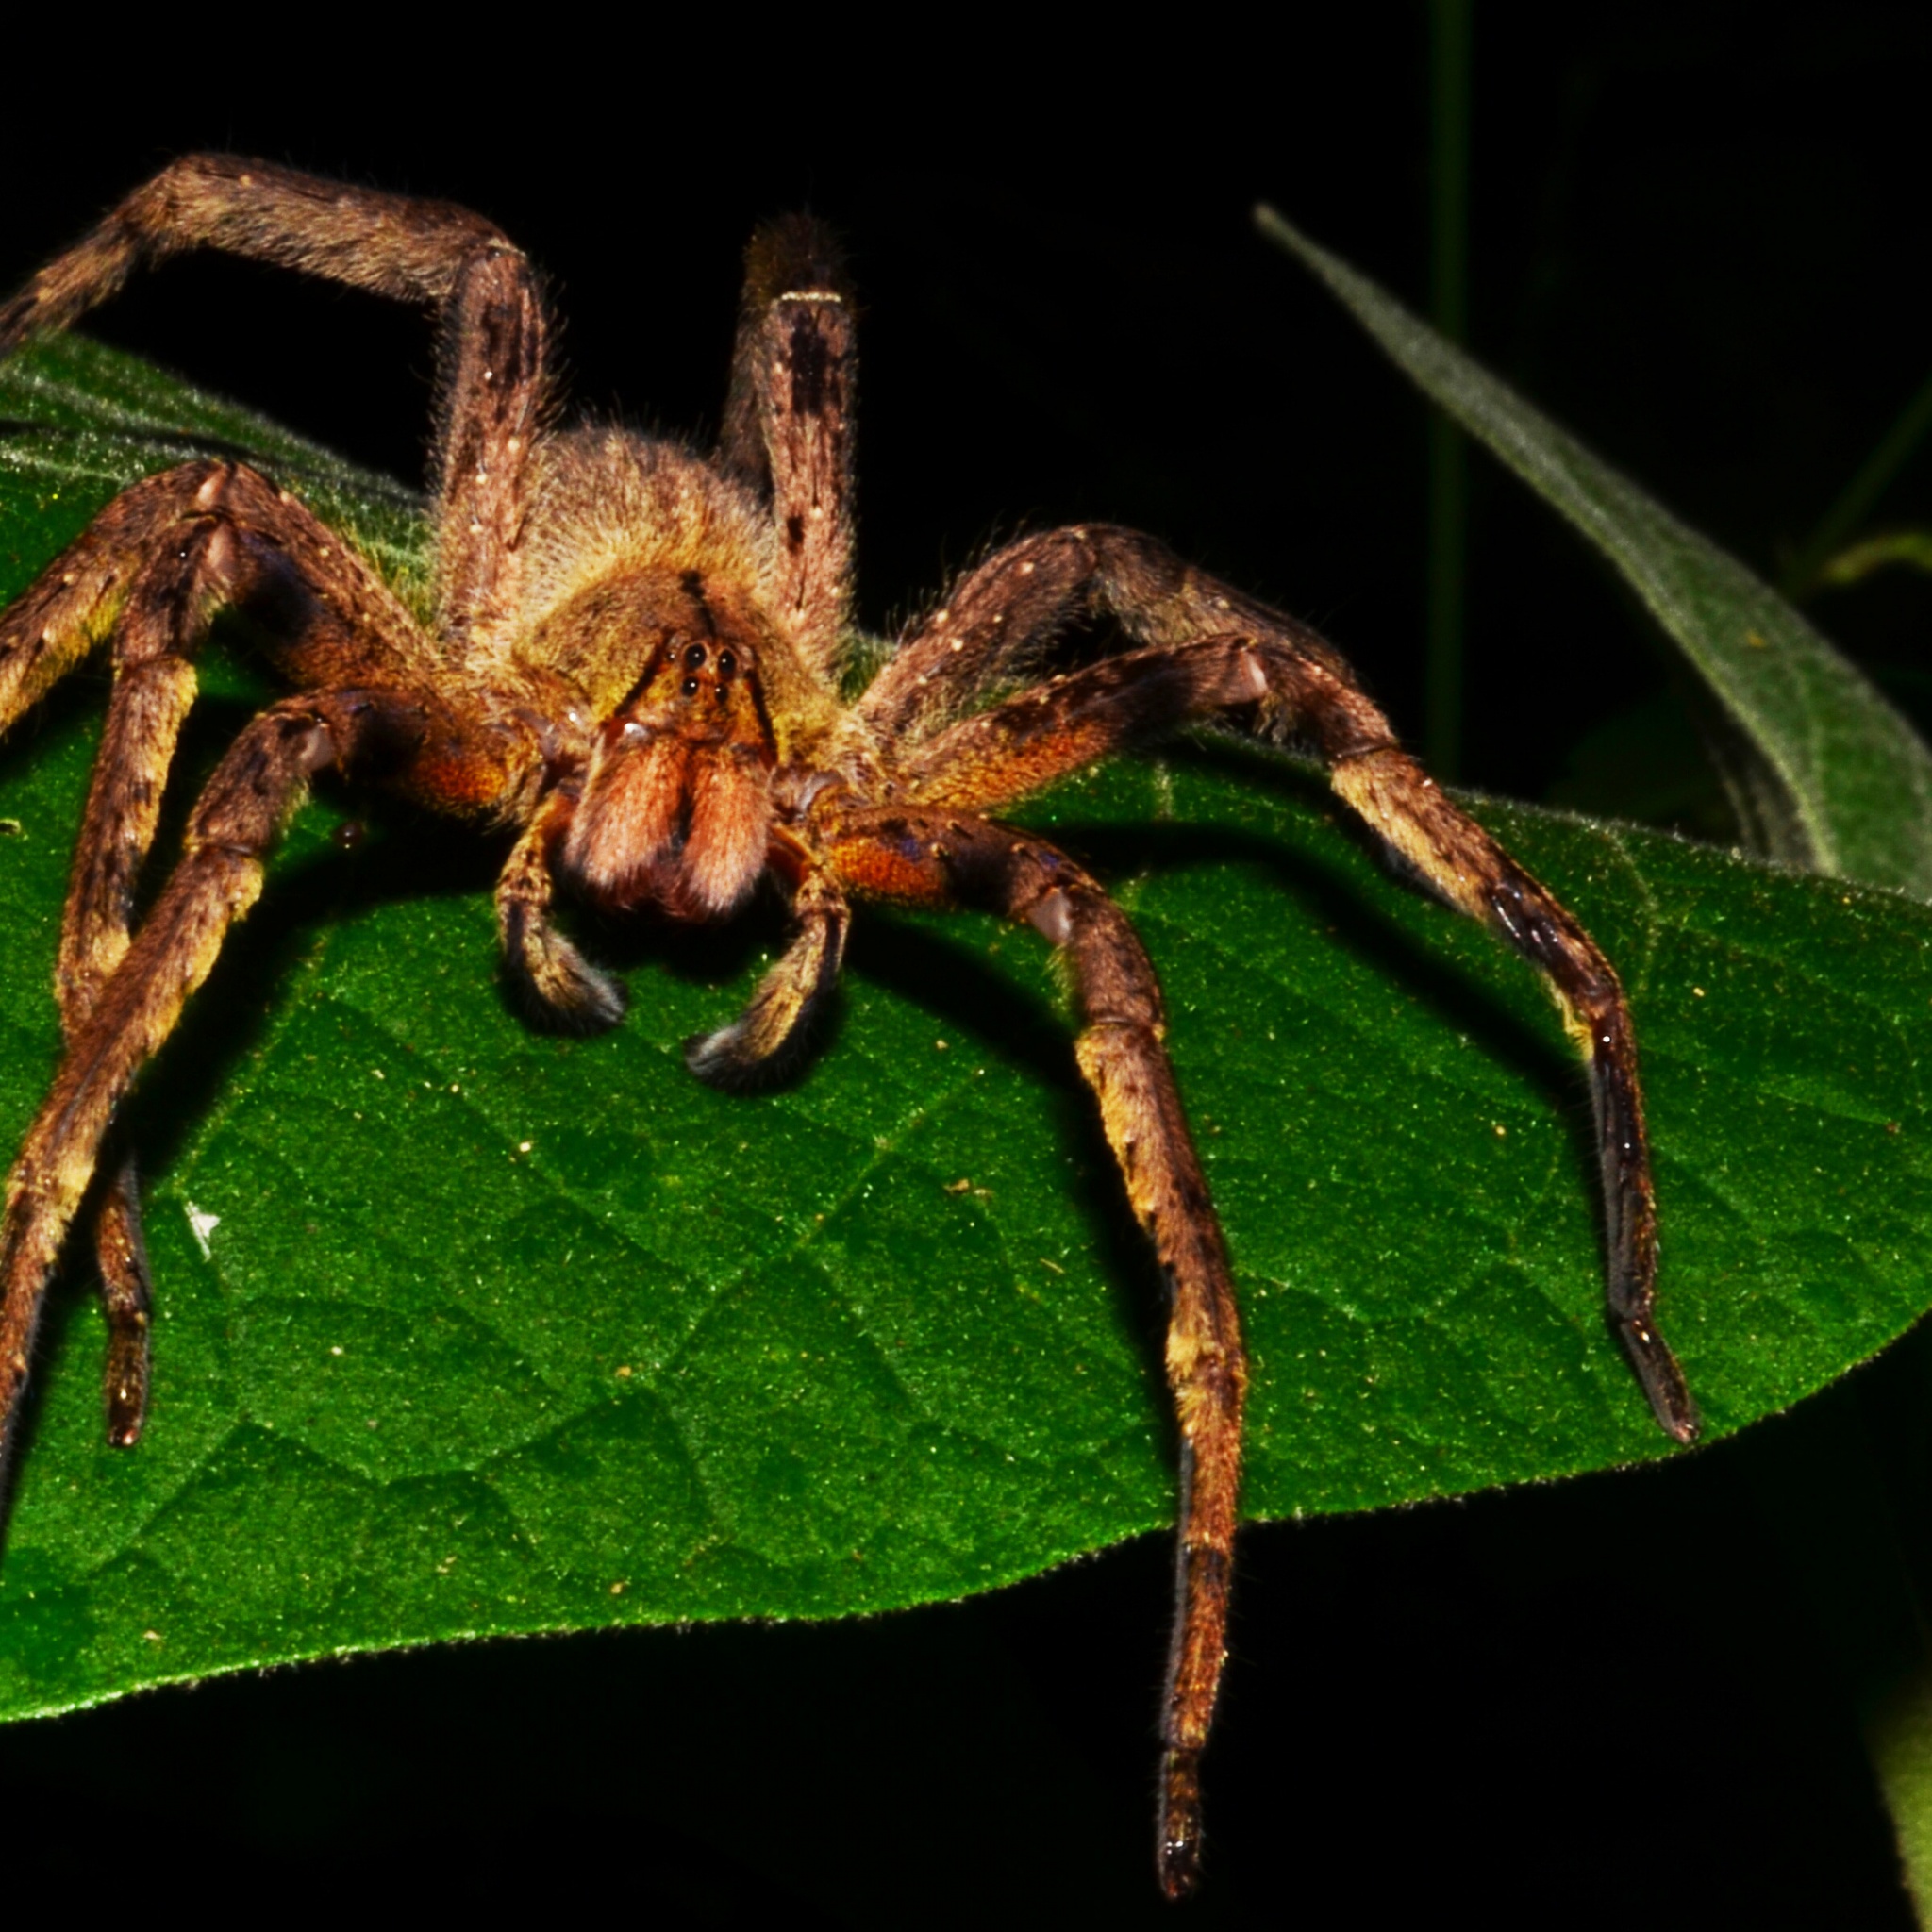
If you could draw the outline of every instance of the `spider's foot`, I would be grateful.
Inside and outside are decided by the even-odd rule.
[[[567,1033],[589,1034],[608,1030],[623,1022],[627,1003],[624,987],[614,976],[588,964],[576,948],[553,932],[546,932],[541,944],[506,953],[506,978],[527,1019],[539,1025]]]
[[[150,1328],[144,1310],[131,1320],[111,1322],[104,1377],[104,1391],[108,1441],[114,1447],[130,1447],[139,1440],[144,1424],[150,1379]]]
[[[727,1085],[743,1076],[740,1058],[733,1050],[737,1042],[735,1037],[741,1029],[735,1026],[728,1026],[708,1034],[689,1036],[682,1043],[683,1058],[688,1071],[708,1084]]]
[[[1696,1441],[1702,1430],[1701,1419],[1679,1363],[1655,1327],[1646,1318],[1624,1317],[1615,1320],[1619,1337],[1647,1397],[1658,1424],[1677,1442],[1687,1445]]]
[[[1198,1750],[1173,1747],[1165,1753],[1161,1768],[1161,1793],[1157,1851],[1158,1874],[1162,1891],[1172,1901],[1191,1894],[1199,1882],[1202,1832]]]
[[[132,1447],[142,1432],[150,1385],[152,1286],[142,1231],[137,1166],[132,1154],[124,1158],[102,1201],[94,1223],[95,1254],[108,1334],[104,1378],[108,1441],[114,1447]]]
[[[758,1040],[744,1017],[708,1034],[690,1036],[683,1043],[683,1055],[688,1071],[708,1084],[723,1088],[742,1088],[772,1077],[778,1055]]]
[[[628,1004],[624,987],[614,976],[593,968],[580,960],[568,1000],[551,1002],[559,1023],[575,1031],[597,1032],[613,1028],[623,1021]]]

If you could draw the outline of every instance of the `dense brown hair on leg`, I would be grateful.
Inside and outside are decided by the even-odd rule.
[[[516,615],[523,592],[524,540],[529,515],[528,458],[551,407],[547,317],[534,273],[522,254],[493,245],[466,258],[441,308],[439,349],[438,425],[432,477],[437,498],[437,597],[441,628],[458,658],[473,648],[508,649],[506,630]]]
[[[1189,564],[1157,540],[1115,525],[1074,525],[1023,538],[1004,547],[956,582],[940,607],[912,626],[857,707],[861,716],[889,740],[918,743],[1012,681],[1032,674],[1046,647],[1070,625],[1091,617],[1112,619],[1135,645],[1175,646],[1222,636],[1274,640],[1348,680],[1344,661],[1320,635]]]
[[[0,729],[106,637],[111,636],[115,681],[71,873],[56,980],[64,1011],[83,1012],[125,953],[138,878],[153,839],[176,740],[196,691],[192,659],[217,610],[230,605],[256,608],[275,625],[271,652],[291,674],[323,679],[356,668],[407,684],[437,680],[436,655],[408,614],[365,563],[297,500],[242,464],[206,460],[180,466],[131,487],[108,505],[0,620]]]
[[[1606,1220],[1607,1320],[1635,1369],[1659,1425],[1679,1442],[1694,1441],[1702,1426],[1684,1374],[1655,1323],[1657,1237],[1654,1185],[1628,1005],[1616,973],[1573,915],[1440,790],[1414,759],[1391,748],[1338,758],[1330,774],[1337,793],[1447,902],[1485,924],[1542,970],[1590,1071]]]
[[[1232,1276],[1219,1221],[1187,1124],[1164,1043],[1165,1023],[1156,974],[1127,919],[1091,877],[1050,844],[984,819],[941,812],[875,810],[841,813],[824,827],[824,858],[855,894],[950,907],[978,906],[1033,924],[1065,959],[1080,1024],[1075,1058],[1095,1099],[1134,1213],[1153,1244],[1171,1298],[1165,1358],[1180,1432],[1180,1526],[1174,1629],[1163,1704],[1164,1756],[1157,1852],[1162,1888],[1174,1898],[1191,1890],[1198,1874],[1201,1830],[1199,1764],[1211,1724],[1224,1663],[1240,1486],[1246,1362]]]
[[[70,873],[55,977],[63,1033],[70,1045],[81,1035],[97,995],[127,950],[137,883],[153,840],[179,732],[194,699],[196,678],[188,654],[198,643],[235,559],[207,505],[230,472],[220,463],[197,463],[143,481],[115,500],[9,611],[0,631],[0,723],[42,691],[112,630],[115,682]],[[108,1437],[117,1446],[132,1445],[143,1425],[149,1382],[152,1287],[142,1227],[137,1158],[127,1150],[97,1195],[92,1238],[108,1334],[103,1391]]]
[[[850,917],[846,897],[832,872],[795,854],[793,867],[798,872],[791,907],[796,931],[785,953],[764,976],[743,1012],[726,1026],[685,1041],[685,1058],[688,1069],[709,1084],[725,1087],[750,1084],[780,1068],[808,1034],[838,980]]]
[[[154,838],[179,733],[194,699],[197,679],[186,652],[199,639],[209,591],[204,566],[218,525],[208,519],[186,526],[190,539],[158,550],[138,573],[116,629],[114,685],[71,870],[56,972],[56,986],[64,1037],[71,1046],[83,1033],[99,992],[128,949],[137,884]],[[132,1446],[143,1427],[150,1377],[152,1288],[142,1224],[137,1159],[127,1149],[99,1196],[92,1238],[108,1334],[103,1389],[108,1438],[116,1446]]]
[[[196,248],[212,248],[438,310],[438,436],[432,478],[439,503],[439,597],[444,620],[458,644],[502,622],[514,605],[527,510],[527,459],[548,401],[547,323],[537,278],[526,259],[492,223],[453,203],[382,193],[228,154],[180,158],[123,200],[86,236],[42,270],[0,309],[0,360],[31,337],[61,330],[117,291],[135,270]]]
[[[1701,1425],[1682,1371],[1655,1324],[1657,1222],[1632,1023],[1618,976],[1576,920],[1396,746],[1391,727],[1324,640],[1186,564],[1153,539],[1104,525],[1024,538],[971,573],[907,643],[862,701],[878,724],[915,735],[905,771],[913,799],[980,810],[1023,795],[1141,737],[1194,719],[1220,716],[1309,744],[1328,766],[1335,791],[1417,878],[1456,908],[1486,924],[1543,972],[1590,1071],[1606,1217],[1606,1314],[1636,1371],[1657,1423],[1677,1441],[1694,1441]],[[947,725],[941,697],[991,683],[1065,624],[1092,611],[1111,618],[1143,645],[1047,683]]]
[[[124,1156],[108,1179],[94,1223],[93,1244],[107,1330],[102,1385],[108,1441],[115,1447],[133,1447],[144,1426],[151,1381],[153,1291],[141,1211],[139,1167],[135,1155]]]
[[[455,204],[379,192],[257,159],[209,153],[181,157],[125,197],[84,237],[50,262],[0,308],[0,358],[31,337],[62,329],[118,291],[137,268],[156,266],[175,255],[204,246],[340,282],[393,299],[432,305],[449,298],[462,263],[481,252],[512,249],[508,238],[487,220]]]
[[[1216,636],[1181,645],[1130,651],[1046,682],[941,730],[914,748],[905,763],[903,782],[909,796],[920,803],[982,810],[1022,798],[1128,745],[1193,720],[1212,717],[1231,708],[1254,708],[1270,693],[1270,675],[1254,641],[1246,636]]]
[[[203,460],[137,483],[106,508],[0,622],[0,724],[111,634],[115,681],[69,878],[55,979],[69,1050],[89,1037],[94,1007],[128,952],[137,887],[154,838],[175,745],[196,691],[192,658],[219,607],[265,599],[278,625],[278,649],[293,666],[336,671],[358,662],[406,677],[429,672],[430,648],[389,591],[300,504],[242,465]],[[104,1392],[109,1440],[125,1446],[140,1437],[146,1401],[152,1291],[142,1231],[136,1158],[127,1150],[98,1191],[92,1240],[109,1331]]]
[[[761,227],[750,245],[731,384],[720,448],[721,463],[768,497],[779,544],[777,608],[810,664],[826,675],[835,669],[848,624],[852,555],[853,425],[857,366],[853,308],[840,251],[824,225],[802,214]]]
[[[421,716],[391,694],[350,691],[283,701],[253,721],[225,756],[191,814],[182,858],[113,975],[101,990],[71,1044],[8,1180],[0,1231],[0,1473],[4,1470],[46,1291],[65,1233],[89,1187],[113,1114],[138,1072],[173,1032],[188,999],[210,972],[228,928],[250,908],[260,891],[266,855],[317,769],[351,763],[371,750],[395,759],[421,734]]]
[[[0,731],[4,731],[113,632],[145,561],[168,541],[184,518],[194,516],[196,496],[226,467],[214,461],[187,464],[132,485],[103,508],[89,525],[0,617]]]
[[[590,964],[575,946],[558,930],[551,918],[555,898],[552,857],[568,829],[573,803],[563,792],[553,792],[519,839],[497,881],[495,906],[500,946],[512,990],[529,1016],[565,1032],[596,1032],[619,1024],[625,1009],[625,992],[616,979]]]

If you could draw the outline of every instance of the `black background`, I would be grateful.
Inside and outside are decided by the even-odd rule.
[[[216,145],[476,206],[552,275],[577,400],[684,432],[716,427],[744,237],[758,217],[808,204],[844,233],[862,299],[861,614],[884,626],[998,535],[1074,517],[1136,524],[1330,633],[1410,736],[1421,734],[1425,483],[1424,407],[1325,297],[1252,231],[1261,198],[1420,307],[1428,275],[1428,31],[1420,6],[1235,31],[1207,16],[1129,47],[1096,15],[1077,54],[1029,21],[912,42],[840,37],[828,20],[588,24],[462,20],[435,39],[287,15],[148,47],[108,40],[18,65],[1,139],[0,280],[18,280],[169,155]],[[0,1737],[0,1799],[9,1848],[150,1886],[498,1902],[517,1887],[674,1923],[1150,1920],[1151,1723],[1165,1631],[1167,1551],[1151,1541],[987,1600],[846,1626],[671,1631],[375,1659],[164,1694]],[[1210,1764],[1210,1876],[1196,1923],[1382,1923],[1457,1907],[1500,1924],[1907,1924],[1850,1703],[1766,1518],[1749,1455],[1722,1446],[1671,1468],[1374,1518],[1249,1532],[1223,1733]],[[1842,5],[1826,10],[1483,8],[1474,40],[1470,340],[1475,352],[1705,531],[1772,575],[1926,377],[1924,119],[1932,35],[1919,10]],[[1464,778],[1496,791],[1630,809],[1629,774],[1601,754],[1634,720],[1662,750],[1667,817],[1716,826],[1715,791],[1669,723],[1666,658],[1629,599],[1557,521],[1479,458],[1473,460]],[[97,328],[376,465],[417,474],[430,340],[419,318],[234,264],[192,261],[135,286]],[[1916,710],[1929,593],[1904,575],[1820,600],[1814,614]],[[1876,523],[1932,517],[1932,461],[1921,456],[1890,486]]]

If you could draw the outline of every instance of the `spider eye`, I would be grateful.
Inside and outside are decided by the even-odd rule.
[[[728,678],[734,675],[736,668],[736,660],[734,653],[729,648],[720,651],[717,667],[720,677]]]
[[[700,681],[693,677],[688,677],[683,680],[681,687],[681,694],[688,698],[695,696],[700,689]]]
[[[694,671],[705,664],[707,654],[705,647],[701,644],[691,644],[684,654],[684,665],[687,670]]]

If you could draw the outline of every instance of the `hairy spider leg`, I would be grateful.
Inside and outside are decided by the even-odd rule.
[[[465,257],[440,316],[439,423],[432,479],[438,514],[436,555],[439,629],[457,658],[508,655],[508,631],[520,608],[525,529],[529,513],[528,458],[549,404],[547,322],[534,274],[525,258],[499,240]]]
[[[188,999],[210,972],[228,928],[253,905],[262,886],[265,856],[317,770],[364,760],[387,762],[420,740],[427,724],[422,708],[391,692],[341,691],[284,701],[257,716],[226,755],[192,812],[182,858],[68,1051],[9,1175],[0,1223],[0,1469],[8,1456],[45,1293],[66,1232],[90,1183],[112,1116],[138,1071],[171,1034]]]
[[[1222,1229],[1190,1134],[1164,1042],[1165,1016],[1154,969],[1125,916],[1080,867],[1043,841],[976,816],[888,808],[829,812],[821,831],[823,857],[857,896],[950,908],[977,907],[1032,924],[1066,960],[1080,1026],[1075,1049],[1133,1208],[1155,1249],[1171,1297],[1165,1359],[1181,1437],[1176,1608],[1163,1706],[1164,1752],[1157,1850],[1162,1889],[1175,1898],[1191,1890],[1198,1875],[1201,1833],[1199,1761],[1209,1732],[1224,1663],[1240,1482],[1246,1366],[1234,1288]]]
[[[210,593],[205,563],[217,523],[192,515],[208,469],[201,466],[139,483],[118,498],[0,622],[0,730],[11,724],[18,708],[108,634],[113,638],[114,684],[72,866],[55,977],[63,1032],[70,1044],[78,1037],[100,989],[127,949],[135,888],[153,839],[179,731],[192,704],[197,681],[182,645],[199,637]],[[142,1227],[137,1161],[128,1149],[103,1191],[94,1217],[93,1244],[108,1329],[104,1391],[108,1441],[123,1447],[139,1440],[150,1381],[152,1287]]]
[[[114,686],[71,871],[55,976],[64,1038],[75,1041],[101,988],[126,950],[136,880],[153,838],[174,748],[196,691],[193,668],[175,645],[195,625],[208,528],[196,529],[187,543],[158,541],[181,517],[180,491],[150,480],[123,494],[14,608],[0,618],[0,730],[32,698],[111,631],[114,641]],[[104,1384],[108,1439],[130,1446],[141,1434],[149,1383],[152,1290],[141,1224],[137,1165],[128,1150],[104,1191],[94,1217],[93,1244],[108,1335]]]
[[[30,338],[63,329],[121,288],[134,270],[203,246],[300,272],[438,310],[438,428],[431,466],[438,510],[438,591],[442,626],[456,645],[489,639],[516,605],[519,547],[527,517],[527,460],[548,400],[546,323],[534,270],[504,234],[486,219],[454,204],[379,192],[233,156],[205,153],[179,158],[124,199],[83,239],[41,270],[0,311],[0,360]]]
[[[828,683],[835,683],[848,648],[853,553],[853,433],[857,367],[853,308],[841,254],[826,227],[806,215],[792,215],[758,228],[749,248],[719,461],[766,497],[780,544],[778,608],[808,664]],[[838,880],[800,841],[774,828],[771,869],[791,886],[794,938],[734,1023],[685,1043],[687,1068],[715,1086],[743,1085],[774,1066],[805,1037],[838,980],[851,914]]]
[[[587,1033],[617,1025],[625,1011],[625,989],[615,977],[591,965],[550,920],[556,894],[552,859],[569,826],[574,808],[567,794],[553,791],[519,838],[498,879],[495,893],[496,929],[508,980],[528,1018],[541,1024]]]
[[[1324,641],[1183,562],[1150,537],[1093,525],[1022,540],[974,572],[910,647],[881,675],[879,708],[920,717],[930,680],[958,654],[990,676],[1026,654],[1064,618],[1094,604],[1149,647],[1103,660],[936,732],[908,759],[907,785],[911,799],[983,809],[1026,793],[1159,726],[1227,711],[1245,713],[1257,730],[1308,740],[1328,767],[1335,792],[1433,892],[1498,934],[1543,972],[1590,1071],[1606,1216],[1606,1310],[1660,1425],[1680,1443],[1695,1440],[1700,1423],[1681,1370],[1655,1324],[1657,1224],[1629,1007],[1613,969],[1574,917],[1396,746],[1390,725]]]
[[[196,691],[196,673],[180,646],[199,635],[209,595],[208,556],[221,526],[207,518],[181,527],[173,543],[148,545],[148,558],[136,572],[113,634],[113,685],[70,874],[55,978],[64,1037],[71,1046],[80,1036],[100,991],[127,949],[139,876],[154,839],[169,770]],[[142,1429],[150,1383],[152,1285],[142,1231],[137,1154],[125,1146],[94,1213],[93,1246],[108,1331],[103,1387],[108,1441],[131,1447]],[[155,491],[164,520],[179,509],[165,491]]]
[[[1584,1055],[1590,1076],[1606,1218],[1607,1318],[1648,1398],[1657,1421],[1677,1442],[1690,1443],[1700,1434],[1700,1417],[1680,1366],[1656,1325],[1657,1236],[1654,1184],[1638,1074],[1634,1026],[1623,989],[1613,968],[1567,908],[1444,796],[1416,760],[1391,748],[1335,762],[1330,778],[1338,793],[1451,905],[1488,924],[1544,972],[1568,1031]]]
[[[835,680],[848,635],[853,539],[853,445],[856,348],[852,306],[839,250],[824,226],[807,216],[794,215],[759,228],[749,246],[732,375],[719,452],[722,467],[753,486],[767,500],[780,542],[777,609],[813,670]]]
[[[775,1066],[808,1035],[813,1021],[838,981],[850,918],[848,900],[832,869],[815,858],[806,845],[782,828],[774,828],[771,863],[774,870],[793,879],[791,912],[797,929],[785,953],[761,980],[741,1015],[724,1027],[685,1041],[685,1060],[690,1071],[711,1084],[727,1087],[750,1082]]]
[[[492,224],[456,205],[374,192],[232,156],[183,157],[129,195],[0,309],[0,360],[30,337],[62,329],[118,290],[135,269],[196,247],[213,247],[439,310],[437,432],[431,466],[438,508],[437,592],[441,627],[459,660],[490,647],[516,608],[522,541],[528,514],[527,460],[547,404],[546,316],[529,263]],[[171,643],[148,657],[117,641],[115,695],[78,848],[61,944],[60,1008],[70,1041],[96,985],[125,947],[128,895],[147,849],[175,737],[193,693],[192,675]],[[105,583],[77,573],[63,608],[38,612],[35,592],[11,614],[40,647],[0,654],[0,727],[42,691],[128,603],[124,627],[135,641],[165,620],[166,586],[156,589],[152,624],[140,595],[125,590],[128,553],[142,550],[144,519],[180,513],[176,499],[207,480],[192,465],[125,492],[82,541],[111,558]],[[139,1434],[147,1389],[147,1324],[151,1301],[131,1155],[104,1193],[94,1238],[109,1326],[108,1397],[109,1438],[130,1443]],[[378,625],[420,678],[441,658],[408,621]],[[342,546],[318,525],[300,533],[324,583],[354,574],[328,568]],[[277,495],[253,473],[235,472],[228,481],[245,494]],[[361,675],[358,650],[332,651],[337,675]],[[142,574],[167,579],[168,565],[158,558]],[[450,771],[460,795],[475,774]],[[176,612],[177,637],[199,627]],[[185,590],[198,564],[174,580]]]
[[[101,1054],[116,989],[152,951],[128,939],[136,883],[151,845],[173,752],[195,690],[191,658],[219,607],[239,603],[276,623],[271,653],[291,675],[341,682],[351,670],[391,679],[405,691],[451,682],[406,610],[365,565],[299,503],[242,464],[204,460],[138,483],[111,503],[0,620],[0,725],[106,635],[113,638],[116,680],[71,875],[57,979],[68,1051],[62,1073]],[[125,1158],[103,1193],[94,1237],[109,1323],[107,1395],[109,1440],[127,1444],[139,1435],[146,1394],[149,1293],[132,1157]],[[535,750],[465,725],[443,699],[422,703],[391,692],[355,704],[422,724],[403,774],[415,795],[440,808],[482,812],[514,795]],[[0,1448],[9,1433],[45,1278],[36,1275],[29,1224],[9,1219],[0,1271]],[[63,1229],[92,1176],[119,1088],[94,1128],[80,1115],[75,1139],[60,1142],[60,1186],[39,1185]],[[197,808],[196,825],[215,811],[216,786],[231,774],[237,745]],[[191,986],[184,984],[149,1052],[171,1028]],[[325,693],[308,701],[311,709],[350,702]]]

